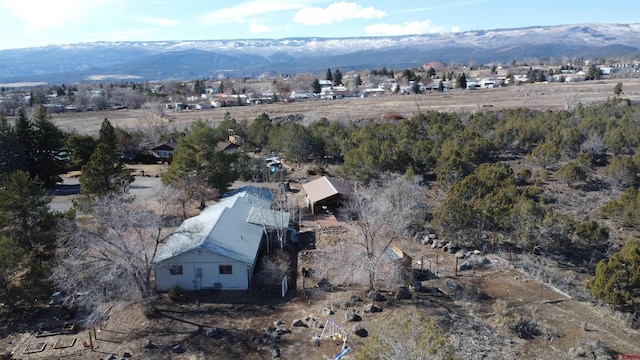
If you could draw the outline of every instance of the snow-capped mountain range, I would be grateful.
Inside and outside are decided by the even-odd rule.
[[[125,78],[142,80],[189,79],[215,77],[221,74],[228,76],[256,76],[265,72],[286,73],[311,72],[323,73],[328,67],[341,70],[390,68],[399,69],[416,66],[433,61],[463,64],[471,62],[478,64],[537,58],[631,58],[640,56],[640,24],[580,24],[575,25],[546,26],[511,29],[482,30],[452,33],[387,37],[329,38],[308,38],[131,42],[103,42],[57,45],[42,47],[4,50],[0,51],[0,82],[25,81],[40,81],[54,83],[81,81],[102,76],[110,79]]]

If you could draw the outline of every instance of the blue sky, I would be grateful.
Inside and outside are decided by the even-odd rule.
[[[199,0],[168,1],[160,0],[0,0],[0,50],[5,49],[101,41],[136,41],[279,38],[298,37],[345,37],[439,33],[546,25],[589,23],[640,23],[640,6],[636,0],[621,0],[609,3],[600,1],[540,0],[534,2],[522,0],[386,0],[364,1],[284,0],[223,1]]]

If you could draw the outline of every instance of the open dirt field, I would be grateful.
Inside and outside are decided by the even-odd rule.
[[[622,79],[568,83],[530,84],[491,89],[467,90],[457,90],[445,93],[431,93],[419,95],[400,95],[364,98],[351,98],[336,100],[319,100],[299,102],[221,108],[206,110],[188,110],[177,112],[168,111],[162,116],[155,115],[146,110],[125,109],[94,112],[52,114],[56,124],[62,129],[68,131],[75,129],[81,133],[97,134],[102,121],[106,118],[113,124],[126,129],[144,128],[161,122],[172,128],[180,129],[198,119],[209,120],[214,124],[222,120],[227,110],[235,120],[250,122],[262,113],[268,114],[270,118],[293,115],[303,115],[306,125],[323,117],[333,121],[372,119],[379,120],[389,114],[397,114],[408,119],[421,111],[461,111],[470,112],[522,107],[534,109],[545,109],[560,110],[580,104],[589,105],[614,96],[613,91],[616,82],[622,82],[624,91],[622,96],[633,101],[640,101],[640,79]]]

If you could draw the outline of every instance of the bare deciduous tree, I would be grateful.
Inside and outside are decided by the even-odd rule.
[[[342,214],[346,219],[351,219],[357,230],[357,234],[354,243],[361,256],[362,265],[368,274],[368,285],[370,290],[376,290],[378,273],[387,266],[384,255],[393,241],[403,236],[409,235],[410,229],[420,215],[420,208],[424,206],[423,197],[423,190],[419,183],[417,177],[410,178],[394,175],[384,175],[378,183],[358,188],[345,205]]]
[[[66,224],[60,236],[56,263],[53,269],[51,279],[59,288],[69,294],[75,305],[83,307],[91,313],[88,318],[88,323],[95,323],[98,310],[101,304],[117,301],[130,302],[143,302],[151,298],[154,294],[152,279],[153,259],[161,243],[174,231],[166,225],[169,209],[167,200],[159,198],[157,205],[152,210],[150,206],[143,207],[128,198],[108,196],[77,204],[81,215],[76,220]]]

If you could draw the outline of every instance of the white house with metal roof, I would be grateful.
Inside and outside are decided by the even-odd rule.
[[[278,228],[287,230],[290,213],[271,210],[272,195],[268,190],[251,186],[247,186],[227,194],[216,204],[207,207],[197,216],[185,220],[179,228],[158,251],[154,259],[156,290],[165,291],[176,285],[185,290],[215,289],[226,290],[243,290],[249,288],[265,234],[270,230]]]

